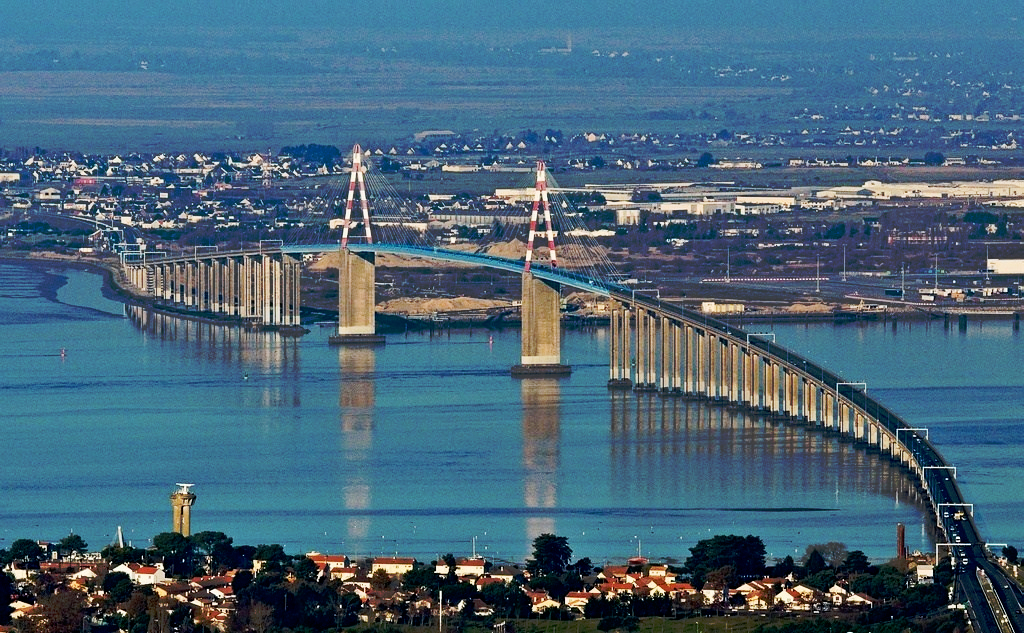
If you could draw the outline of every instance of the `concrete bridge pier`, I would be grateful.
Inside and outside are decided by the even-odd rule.
[[[741,393],[742,385],[742,374],[741,353],[738,345],[731,341],[726,341],[728,373],[728,398],[730,402],[739,403],[742,399]]]
[[[663,316],[657,318],[660,334],[661,365],[660,388],[661,393],[665,395],[679,395],[681,391],[680,382],[680,366],[681,350],[680,325]]]
[[[835,396],[829,391],[823,390],[822,396],[823,404],[823,425],[826,429],[834,431],[837,430],[837,425],[835,409]]]
[[[339,251],[339,312],[337,333],[329,337],[329,345],[376,345],[385,343],[385,337],[376,334],[375,327],[375,254],[371,252],[354,252],[344,248]]]
[[[631,389],[633,385],[630,375],[632,358],[630,326],[631,320],[630,311],[620,303],[614,302],[611,308],[609,358],[609,372],[608,389]]]
[[[756,410],[761,411],[765,410],[765,404],[763,396],[765,385],[765,380],[764,376],[765,366],[762,355],[755,352],[752,356],[751,373],[752,377],[751,382],[751,392],[752,404]]]
[[[657,322],[655,316],[640,308],[636,312],[636,348],[634,390],[639,391],[657,391],[656,379],[657,373],[656,361],[657,343]]]
[[[519,377],[543,375],[552,376],[563,376],[571,374],[571,366],[561,364],[560,354],[561,306],[560,285],[535,277],[531,272],[524,272],[522,279],[522,318],[521,363],[512,367],[511,371],[512,377]]]
[[[739,352],[740,358],[742,376],[741,403],[751,408],[755,408],[752,389],[753,383],[752,381],[754,358],[749,349],[750,348],[741,348]]]
[[[672,363],[671,376],[671,391],[673,395],[680,395],[683,393],[684,349],[684,344],[683,337],[684,329],[682,325],[674,321],[666,321],[671,331]]]
[[[726,343],[723,339],[716,335],[710,336],[710,343],[712,348],[709,358],[712,363],[712,391],[711,396],[713,400],[721,402],[726,401],[727,379],[727,348]]]

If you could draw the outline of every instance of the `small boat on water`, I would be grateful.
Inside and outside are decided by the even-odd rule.
[[[859,304],[836,308],[833,312],[836,319],[841,320],[876,320],[886,314],[888,308],[883,304],[879,304],[865,303],[862,299]]]

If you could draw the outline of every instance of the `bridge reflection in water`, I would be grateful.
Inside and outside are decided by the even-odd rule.
[[[522,458],[524,473],[524,507],[530,509],[553,509],[557,507],[557,478],[560,462],[560,419],[561,391],[559,381],[554,378],[525,378],[520,381],[522,408],[522,435],[523,439]],[[542,512],[526,518],[525,534],[528,542],[541,534],[557,532],[554,518]]]
[[[740,509],[749,504],[750,490],[758,490],[757,498],[785,499],[791,491],[835,490],[833,499],[821,498],[819,510],[826,512],[839,511],[851,504],[841,501],[851,495],[876,495],[892,499],[897,506],[909,505],[926,517],[930,517],[929,504],[912,474],[885,455],[820,427],[782,422],[773,417],[715,403],[678,398],[666,398],[647,393],[611,392],[610,480],[620,486],[619,497],[633,499],[657,499],[681,509],[705,510],[719,508]],[[773,512],[797,509],[783,506],[749,509],[753,511]],[[929,540],[934,540],[935,525],[924,525]],[[694,482],[701,482],[699,498],[694,500]],[[704,505],[710,502],[714,507],[690,507],[695,503]],[[793,542],[799,546],[807,545],[797,538]]]
[[[343,532],[350,541],[367,539],[370,529],[370,518],[364,513],[372,507],[371,487],[365,467],[373,456],[374,411],[376,404],[376,387],[374,374],[376,367],[376,351],[371,347],[338,347],[339,395],[341,461],[334,466],[341,469],[340,477],[343,483],[342,502],[346,517]]]
[[[572,434],[581,433],[579,413],[565,409],[578,396],[559,378],[531,377],[517,381],[522,445],[520,451],[521,504],[508,500],[522,527],[504,537],[522,541],[512,551],[528,551],[531,539],[544,532],[561,533],[567,526],[559,520],[576,512],[601,512],[605,499],[614,508],[663,508],[675,514],[717,509],[771,511],[785,508],[748,508],[751,489],[762,491],[753,498],[783,500],[794,491],[817,491],[813,502],[824,514],[858,506],[847,502],[850,495],[883,496],[928,518],[927,502],[908,471],[877,450],[814,426],[779,422],[776,417],[721,404],[643,392],[601,390],[598,398],[607,400],[608,426],[596,419],[594,453],[579,454],[580,444],[563,436],[563,419],[572,420]],[[345,539],[341,545],[375,553],[396,500],[380,498],[381,456],[392,450],[391,438],[376,437],[374,429],[381,411],[378,362],[379,348],[339,346],[328,350],[313,342],[318,362],[303,358],[299,340],[276,333],[182,319],[133,307],[127,309],[132,322],[152,339],[177,343],[174,352],[204,360],[239,382],[246,370],[252,374],[239,393],[245,405],[273,409],[323,406],[312,395],[303,403],[301,386],[326,368],[328,385],[336,380],[336,449],[328,448],[315,476],[332,487],[336,501],[324,500],[323,528]],[[580,471],[562,464],[563,459],[593,459],[596,469],[606,462],[600,452],[608,455],[606,472],[599,472],[589,484],[604,497],[583,508],[578,507],[581,482],[575,481],[559,494],[560,479]],[[270,411],[261,421],[288,437],[288,420]],[[805,512],[788,516],[790,522],[817,520]],[[313,367],[335,355],[337,368]],[[420,513],[412,510],[408,520],[413,525]],[[793,544],[804,547],[807,543],[794,535]],[[778,522],[778,515],[754,523]],[[316,384],[306,388],[315,395]],[[934,540],[931,526],[927,538]]]
[[[301,407],[301,369],[298,339],[275,332],[260,331],[236,326],[182,318],[136,306],[129,305],[125,307],[128,319],[139,329],[158,340],[178,343],[183,353],[192,355],[194,359],[238,369],[238,379],[258,386],[258,390],[248,390],[246,394],[257,393],[260,400],[257,404],[265,408]],[[268,376],[274,376],[275,380],[263,380]]]

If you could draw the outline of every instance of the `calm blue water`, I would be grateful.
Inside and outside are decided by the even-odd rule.
[[[607,340],[604,330],[566,333],[563,356],[576,367],[571,379],[512,380],[507,373],[519,354],[518,331],[397,335],[379,349],[330,348],[326,328],[297,339],[133,313],[102,297],[97,274],[53,271],[68,280],[51,300],[43,290],[52,276],[0,262],[0,401],[4,431],[0,511],[0,548],[18,538],[58,539],[73,530],[97,549],[110,542],[119,524],[137,546],[170,527],[169,496],[176,482],[196,483],[193,530],[223,530],[240,543],[280,542],[292,553],[315,549],[358,556],[397,552],[427,560],[449,551],[468,555],[475,537],[478,552],[502,559],[523,560],[535,535],[549,531],[567,536],[575,554],[606,562],[636,554],[683,559],[697,540],[717,533],[760,534],[772,555],[801,554],[807,544],[839,539],[879,560],[892,557],[896,522],[906,523],[910,549],[932,547],[919,503],[900,473],[874,454],[805,429],[774,426],[759,417],[686,401],[606,391]],[[778,340],[860,381],[915,423],[930,427],[940,449],[961,467],[960,477],[991,541],[1024,542],[1012,510],[1021,500],[1010,483],[1019,479],[1021,387],[1015,384],[1019,340],[1007,324],[987,324],[964,335],[918,324],[892,331],[884,327],[777,326]]]

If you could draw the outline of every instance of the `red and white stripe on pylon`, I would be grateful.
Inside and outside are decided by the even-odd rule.
[[[557,268],[557,258],[554,240],[554,232],[552,227],[548,189],[547,188],[546,167],[543,160],[537,160],[536,181],[531,213],[525,260],[525,271],[530,271],[539,209],[543,209],[551,266]]]
[[[346,204],[341,244],[341,248],[347,248],[355,192],[358,184],[360,196],[360,204],[365,232],[366,242],[371,245],[372,241],[369,213],[368,199],[365,186],[364,174],[365,170],[362,165],[362,151],[359,144],[355,144],[352,151],[352,166]]]

